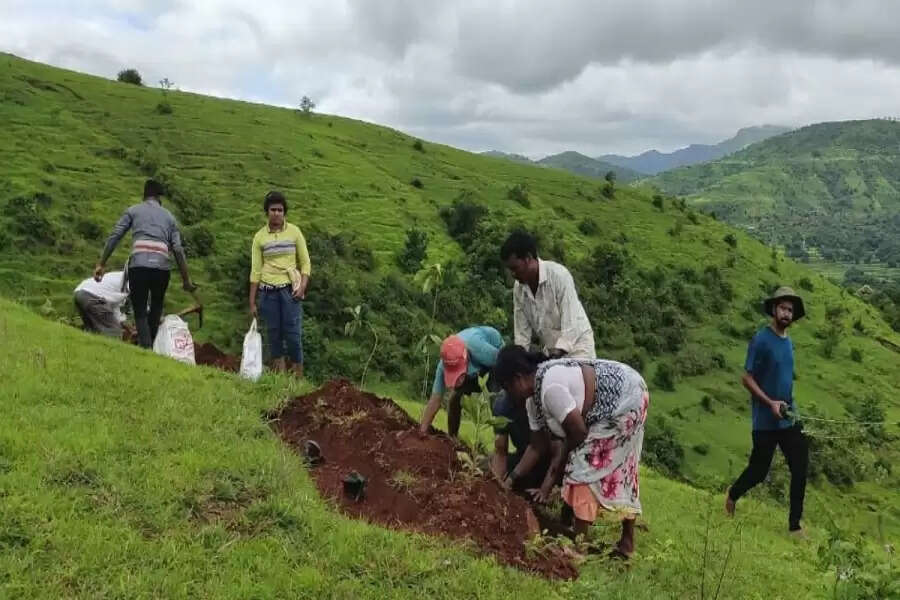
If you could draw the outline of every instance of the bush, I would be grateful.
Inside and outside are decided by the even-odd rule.
[[[705,443],[701,443],[693,446],[692,450],[698,454],[705,456],[709,453],[709,445]]]
[[[710,413],[714,413],[715,411],[713,407],[713,403],[712,398],[708,395],[704,395],[701,400],[701,406],[705,411]]]
[[[585,218],[579,223],[578,228],[581,233],[587,236],[591,236],[596,234],[598,232],[599,228],[595,220],[589,218]]]
[[[723,237],[723,241],[732,248],[737,248],[737,240],[736,236],[732,233],[728,233]]]
[[[853,348],[850,353],[850,357],[854,362],[861,363],[863,359],[863,352],[857,348]]]
[[[213,234],[205,224],[198,224],[186,230],[184,244],[187,253],[194,256],[205,257],[211,255],[214,249],[215,243],[215,239]]]
[[[801,289],[812,292],[814,290],[814,286],[811,280],[807,277],[804,277],[799,280],[798,284]]]
[[[95,241],[101,238],[103,234],[102,228],[96,222],[84,219],[79,221],[76,227],[76,232],[83,238],[91,241]]]
[[[615,185],[611,182],[607,182],[602,186],[601,192],[604,197],[608,199],[613,199],[615,196]]]
[[[413,146],[414,149],[420,152],[425,152],[425,149],[423,144],[422,141],[418,139],[414,141]]]
[[[684,449],[678,441],[676,433],[666,417],[660,417],[655,419],[648,419],[646,427],[643,456],[646,463],[670,477],[680,475],[684,458]]]
[[[669,364],[665,362],[661,362],[657,367],[653,381],[656,386],[665,391],[675,391],[675,386],[676,376],[675,369]]]
[[[527,185],[519,183],[509,189],[507,195],[508,199],[516,202],[522,206],[527,208],[531,207]]]
[[[173,109],[171,105],[168,101],[164,101],[157,104],[155,111],[159,114],[164,115],[173,114]]]
[[[440,217],[444,221],[450,236],[463,246],[470,243],[480,221],[488,214],[488,210],[483,206],[470,200],[467,194],[462,194],[451,206],[442,208],[440,212]]]
[[[415,228],[407,230],[404,248],[400,252],[397,257],[397,264],[404,273],[412,274],[417,272],[422,268],[422,264],[427,255],[428,236],[426,232]]]
[[[413,178],[409,184],[418,189],[423,189],[424,185],[422,181],[418,178]]]
[[[663,196],[659,194],[654,194],[652,201],[653,206],[662,212],[664,209],[664,200]]]
[[[132,85],[142,86],[142,79],[138,71],[133,68],[130,68],[119,71],[117,77],[117,81],[124,83],[134,84]]]

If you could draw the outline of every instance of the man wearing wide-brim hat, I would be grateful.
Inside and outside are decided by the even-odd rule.
[[[790,287],[779,287],[763,304],[763,309],[772,320],[755,334],[749,345],[742,382],[751,394],[753,444],[748,466],[728,490],[725,507],[728,514],[733,516],[737,500],[753,487],[763,481],[769,471],[776,446],[780,447],[791,473],[789,531],[793,533],[801,533],[800,519],[802,515],[808,463],[808,444],[801,427],[788,416],[795,408],[792,390],[794,370],[794,348],[786,330],[805,315],[805,307],[802,299]]]

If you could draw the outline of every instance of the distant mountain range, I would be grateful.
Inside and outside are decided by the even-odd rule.
[[[605,155],[597,159],[622,167],[628,168],[643,174],[653,175],[672,169],[718,159],[738,151],[750,145],[790,131],[789,127],[770,125],[741,128],[734,137],[716,144],[693,144],[670,153],[662,153],[656,150],[651,150],[635,156]]]
[[[715,160],[736,152],[750,145],[790,131],[792,128],[772,125],[741,128],[734,137],[716,144],[694,144],[670,153],[663,153],[656,150],[650,150],[635,156],[624,156],[611,154],[593,158],[574,151],[568,151],[545,157],[536,161],[522,155],[491,150],[481,154],[518,162],[563,169],[578,174],[593,177],[604,177],[609,171],[613,171],[620,182],[628,182],[676,168]]]
[[[493,150],[481,153],[483,155],[544,167],[561,169],[584,176],[601,178],[611,171],[615,174],[617,181],[625,183],[639,179],[645,175],[628,168],[616,165],[597,159],[592,158],[574,151],[568,151],[545,157],[536,161],[522,155],[507,153]]]

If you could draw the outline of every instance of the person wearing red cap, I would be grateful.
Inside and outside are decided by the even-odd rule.
[[[448,404],[448,433],[455,438],[458,434],[461,416],[461,399],[464,395],[480,391],[478,377],[491,371],[496,361],[497,354],[503,345],[502,335],[495,329],[488,326],[475,326],[463,330],[446,338],[442,343],[431,395],[423,413],[420,425],[420,431],[423,435],[428,433],[435,416],[440,408],[442,398],[448,389],[452,391]]]

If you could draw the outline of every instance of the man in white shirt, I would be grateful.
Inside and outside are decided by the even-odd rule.
[[[575,358],[596,358],[593,332],[588,318],[576,292],[574,281],[568,269],[555,262],[540,260],[537,256],[536,240],[529,234],[524,232],[513,232],[501,247],[501,258],[516,281],[513,292],[514,306],[514,343],[527,349],[531,346],[532,337],[536,335],[544,352],[552,358],[567,356]]]
[[[83,280],[74,290],[74,302],[84,324],[82,329],[121,339],[123,326],[126,319],[121,309],[128,297],[127,285],[123,285],[124,274],[121,270],[104,274],[98,282],[93,277]]]

